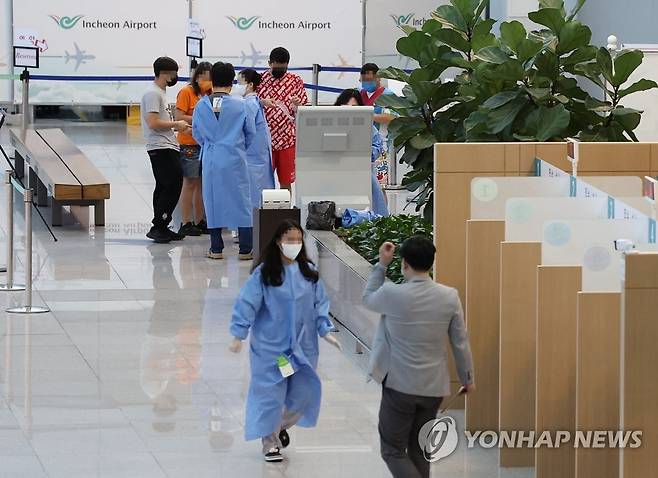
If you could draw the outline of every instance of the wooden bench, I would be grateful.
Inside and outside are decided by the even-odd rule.
[[[38,205],[47,206],[49,196],[52,213],[51,219],[53,226],[60,226],[62,222],[62,214],[63,206],[94,206],[95,225],[103,227],[105,220],[105,200],[110,198],[110,184],[100,172],[66,135],[59,129],[26,130],[24,134],[19,128],[11,128],[10,133],[11,142],[16,151],[16,169],[19,176],[25,176],[25,164],[29,166],[28,186],[35,191]]]

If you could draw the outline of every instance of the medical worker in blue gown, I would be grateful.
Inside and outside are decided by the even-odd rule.
[[[201,152],[203,184],[203,198],[211,240],[211,247],[207,256],[212,259],[223,259],[224,243],[222,237],[222,228],[237,229],[239,236],[239,260],[252,260],[253,236],[253,220],[247,151],[255,140],[256,134],[254,123],[247,120],[247,104],[243,98],[230,95],[235,77],[235,70],[231,64],[218,62],[213,65],[211,72],[213,93],[199,101],[194,111],[192,124],[194,138],[203,147]]]
[[[379,216],[388,216],[389,214],[384,193],[377,179],[375,171],[371,170],[371,177],[372,199],[372,211]],[[356,89],[347,89],[340,94],[335,102],[334,106],[364,106],[361,95]],[[380,156],[384,147],[382,139],[377,129],[373,124],[371,158],[371,164],[375,162]]]
[[[299,223],[285,219],[277,229],[251,276],[240,292],[234,307],[230,330],[234,338],[230,346],[232,352],[240,352],[243,342],[251,331],[250,348],[251,377],[246,408],[245,439],[250,440],[261,438],[265,460],[269,462],[282,462],[281,450],[289,445],[290,439],[287,430],[294,425],[313,427],[317,424],[321,399],[321,382],[316,372],[319,352],[318,335],[340,349],[339,342],[330,335],[333,325],[329,318],[329,300],[314,264],[308,259],[303,243],[303,232]]]
[[[244,97],[247,105],[247,120],[253,124],[256,131],[255,139],[247,150],[247,160],[250,174],[252,207],[259,208],[261,204],[262,190],[267,189],[274,189],[275,185],[272,161],[271,139],[269,127],[265,117],[264,110],[256,91],[261,82],[261,75],[253,69],[245,69],[238,74],[238,84],[234,86],[232,94],[236,94]]]

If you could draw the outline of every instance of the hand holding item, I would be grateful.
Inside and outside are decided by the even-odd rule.
[[[395,245],[391,242],[384,242],[379,250],[379,261],[383,266],[387,267],[393,261],[395,249]]]
[[[173,129],[176,131],[185,133],[189,129],[191,129],[190,125],[187,122],[183,120],[178,120],[180,121],[175,121],[174,124]]]
[[[294,96],[290,98],[290,100],[295,107],[298,107],[303,105],[303,104],[300,98],[296,96]]]
[[[331,333],[328,333],[327,335],[323,337],[325,341],[326,341],[330,344],[335,347],[340,351],[342,351],[342,347],[341,345],[336,338],[331,335]]]
[[[476,391],[476,387],[475,383],[470,383],[472,384],[464,385],[462,386],[463,394],[471,394],[475,392]]]
[[[234,338],[230,345],[229,346],[229,350],[233,353],[238,353],[241,351],[242,347],[242,342],[243,341],[238,338]]]
[[[264,98],[262,99],[261,100],[261,104],[265,107],[271,108],[277,106],[271,98]]]

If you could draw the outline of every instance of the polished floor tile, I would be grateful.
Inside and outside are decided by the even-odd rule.
[[[346,331],[337,334],[345,348],[342,353],[322,342],[319,374],[323,382],[322,414],[316,429],[291,429],[292,443],[283,464],[264,464],[258,442],[244,442],[244,411],[249,379],[249,354],[233,355],[226,350],[231,339],[228,328],[233,301],[250,272],[250,264],[237,261],[237,247],[227,238],[227,261],[210,261],[203,256],[209,245],[207,236],[156,246],[145,238],[151,215],[152,174],[139,129],[118,124],[63,124],[48,121],[49,126],[61,126],[112,183],[112,197],[107,206],[106,228],[84,225],[68,214],[66,227],[55,228],[56,243],[38,216],[34,215],[34,304],[46,304],[52,312],[36,316],[18,316],[0,312],[0,477],[195,477],[294,478],[320,477],[385,477],[390,475],[380,457],[377,430],[379,387],[365,381],[365,356],[355,354],[355,344]],[[530,478],[532,470],[498,470],[496,450],[465,450],[463,445],[455,454],[434,467],[433,476],[483,478]],[[15,214],[16,280],[24,280],[24,219],[21,207]],[[0,206],[0,265],[5,263],[6,210]],[[0,293],[0,310],[25,301],[23,293]],[[391,195],[398,211],[406,204],[406,194]],[[7,145],[7,135],[2,132],[0,144]],[[7,193],[0,184],[0,199]],[[463,421],[463,414],[455,412],[458,421]]]

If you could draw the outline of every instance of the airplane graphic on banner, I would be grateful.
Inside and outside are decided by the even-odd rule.
[[[338,64],[334,63],[331,65],[335,67],[349,68],[353,68],[355,66],[351,64],[340,54],[338,56],[339,60]],[[339,80],[343,78],[347,73],[348,72],[341,72],[337,75]]]
[[[74,42],[75,54],[71,54],[67,51],[65,51],[65,63],[69,64],[69,61],[74,60],[76,63],[75,67],[75,71],[77,71],[81,64],[85,64],[89,61],[94,60],[96,57],[93,55],[86,53],[86,50],[81,50],[78,45],[78,44]]]
[[[246,62],[249,61],[251,62],[251,66],[254,67],[266,63],[269,59],[269,55],[263,55],[261,51],[256,49],[252,42],[251,44],[250,42],[251,54],[248,54],[243,51],[241,53],[241,61],[246,67]]]

